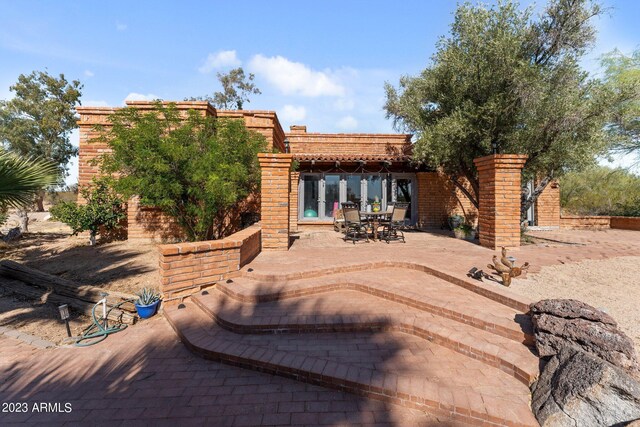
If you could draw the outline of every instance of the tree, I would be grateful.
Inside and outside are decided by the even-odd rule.
[[[243,69],[238,67],[225,74],[218,72],[217,77],[223,88],[223,92],[214,92],[213,97],[208,97],[192,98],[189,100],[206,100],[211,102],[216,108],[225,109],[233,109],[242,110],[244,103],[250,103],[249,96],[253,94],[261,94],[261,91],[257,88],[253,82],[255,76],[251,73],[246,77]]]
[[[266,150],[266,139],[261,134],[247,129],[243,121],[206,117],[195,111],[189,111],[186,117],[180,115],[174,105],[164,106],[158,103],[154,112],[143,113],[134,108],[123,108],[109,117],[113,127],[103,137],[113,151],[102,158],[102,172],[114,175],[114,188],[121,194],[127,197],[138,195],[142,205],[157,207],[174,219],[183,229],[189,241],[206,240],[223,237],[223,225],[220,219],[226,212],[259,188],[260,171],[256,153]]]
[[[624,169],[613,169],[601,166],[597,166],[578,172],[569,172],[561,178],[561,206],[564,211],[572,214],[585,215],[640,216],[640,177]]]
[[[638,49],[628,57],[618,50],[609,53],[602,58],[602,65],[605,70],[605,80],[619,97],[620,101],[616,106],[612,119],[607,129],[614,140],[613,149],[622,153],[637,153],[640,157],[640,49]]]
[[[124,200],[111,189],[106,178],[94,180],[92,188],[83,188],[81,192],[87,203],[81,205],[71,202],[61,202],[51,207],[50,211],[53,218],[65,223],[71,227],[74,235],[84,231],[90,231],[90,245],[96,245],[96,236],[101,230],[108,234],[121,226],[121,222],[126,218],[126,212],[124,208]]]
[[[0,149],[0,225],[6,221],[6,212],[9,207],[15,207],[20,208],[31,202],[34,195],[47,186],[52,186],[57,184],[60,178],[58,169],[56,165],[40,159],[20,157],[13,153]],[[21,231],[28,231],[28,224],[22,218]]]
[[[61,173],[66,173],[69,160],[79,152],[69,141],[70,132],[77,127],[75,112],[75,107],[80,104],[80,99],[82,86],[78,80],[68,82],[62,73],[57,78],[45,72],[35,71],[28,75],[19,75],[17,83],[9,88],[16,95],[13,99],[0,101],[0,142],[10,150],[23,156],[43,158],[57,165]],[[43,210],[44,190],[35,197],[39,212]]]
[[[530,9],[520,10],[518,3],[503,1],[490,8],[465,4],[458,6],[449,36],[440,39],[430,65],[417,77],[402,76],[398,89],[387,83],[385,87],[387,96],[385,107],[387,118],[392,118],[396,128],[413,132],[416,137],[414,159],[440,169],[449,175],[456,186],[462,190],[477,208],[479,185],[473,159],[494,152],[524,154],[529,156],[524,171],[525,179],[535,179],[539,183],[532,194],[523,198],[521,213],[524,220],[527,210],[551,180],[572,169],[585,167],[595,162],[595,156],[606,151],[607,142],[603,128],[614,101],[614,95],[598,81],[590,79],[579,67],[579,60],[593,44],[596,36],[590,19],[602,13],[600,7],[588,0],[552,0],[538,19],[533,19]]]

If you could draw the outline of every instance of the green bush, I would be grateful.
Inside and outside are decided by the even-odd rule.
[[[566,175],[560,180],[561,196],[561,207],[565,213],[581,215],[640,216],[640,177],[624,169],[612,169],[607,167],[599,166],[580,172],[573,172]]]
[[[110,232],[120,227],[121,222],[126,216],[122,198],[113,191],[105,180],[96,180],[91,188],[85,188],[80,192],[85,199],[87,204],[81,205],[71,202],[61,202],[50,208],[50,212],[53,218],[65,223],[71,227],[74,235],[84,231],[90,231],[90,241],[91,245],[95,245],[96,235],[102,230],[106,232]]]

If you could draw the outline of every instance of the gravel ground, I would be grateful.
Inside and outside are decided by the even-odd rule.
[[[516,292],[527,296],[536,301],[543,299],[556,298],[569,298],[581,300],[608,313],[618,322],[620,327],[635,343],[637,352],[640,352],[640,257],[632,256],[598,260],[592,260],[562,265],[544,266],[539,273],[531,274],[525,279],[514,279],[510,289]]]

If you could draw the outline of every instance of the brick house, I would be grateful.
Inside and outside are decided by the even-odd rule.
[[[411,161],[412,146],[410,134],[332,134],[307,132],[306,126],[292,125],[288,133],[283,130],[276,113],[272,111],[238,111],[216,110],[207,102],[176,102],[177,109],[184,111],[192,109],[211,116],[243,119],[247,127],[264,135],[270,148],[283,153],[289,152],[295,168],[281,168],[280,179],[288,181],[287,191],[288,199],[270,207],[269,214],[261,216],[263,221],[288,222],[287,232],[305,229],[331,226],[336,211],[343,202],[352,201],[364,206],[379,202],[382,209],[395,202],[407,202],[410,206],[405,222],[420,228],[442,228],[451,214],[461,214],[474,223],[478,221],[478,212],[468,199],[446,176]],[[100,107],[79,107],[80,146],[79,171],[79,186],[87,185],[99,171],[89,161],[109,148],[103,144],[90,141],[96,137],[95,125],[108,125],[107,117],[116,109]],[[155,209],[140,206],[134,198],[128,204],[128,238],[148,238],[163,239],[179,233],[171,221]],[[559,191],[555,184],[543,193],[533,211],[538,225],[556,226],[560,224]],[[154,108],[153,102],[133,101],[126,104],[130,107],[149,110]],[[241,210],[258,212],[259,204],[249,201]],[[241,219],[232,220],[231,230],[241,228]],[[287,212],[276,213],[288,201]],[[271,181],[263,179],[263,191]]]

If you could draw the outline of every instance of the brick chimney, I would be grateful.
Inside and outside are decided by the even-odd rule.
[[[307,133],[307,129],[306,125],[291,125],[290,128],[290,133]]]

